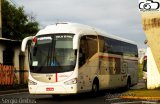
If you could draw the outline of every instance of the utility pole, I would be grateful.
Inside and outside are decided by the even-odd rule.
[[[0,0],[0,38],[2,38],[2,0]]]

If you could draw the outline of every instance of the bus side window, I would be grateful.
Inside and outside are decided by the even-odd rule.
[[[80,67],[85,64],[86,60],[87,56],[88,58],[88,54],[87,45],[86,36],[84,36],[80,39],[80,43],[79,54],[79,67]]]
[[[87,40],[88,48],[87,46],[88,52],[88,58],[86,59],[89,59],[98,52],[98,43],[97,36],[92,35],[88,35],[87,37],[86,35]]]
[[[80,40],[79,56],[79,67],[80,67],[86,63],[86,61],[90,59],[94,54],[98,52],[98,47],[97,36],[89,35],[85,36],[83,36]]]
[[[105,50],[105,45],[104,38],[102,36],[98,36],[99,42],[99,50],[100,52],[104,52],[106,49]]]
[[[147,56],[144,56],[143,67],[143,71],[146,72],[147,72]]]

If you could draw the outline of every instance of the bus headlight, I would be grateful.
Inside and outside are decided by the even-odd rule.
[[[77,78],[73,78],[75,79],[72,79],[68,81],[64,82],[64,84],[69,85],[78,83],[77,82]]]
[[[31,80],[29,80],[28,83],[30,85],[37,85],[37,83]]]

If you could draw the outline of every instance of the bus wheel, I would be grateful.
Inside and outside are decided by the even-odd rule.
[[[99,92],[99,85],[98,81],[94,81],[92,85],[92,94],[93,96],[97,96]]]
[[[131,82],[130,76],[129,78],[128,76],[126,88],[128,90],[130,90]]]
[[[58,94],[52,94],[52,98],[55,99],[59,99],[60,95]]]

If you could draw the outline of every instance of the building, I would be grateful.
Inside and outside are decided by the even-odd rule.
[[[21,53],[21,41],[13,40],[4,38],[0,38],[0,85],[6,85],[19,84],[23,84],[28,82],[28,71],[29,67],[28,64],[28,58],[25,56],[28,56],[28,52],[24,53]]]

